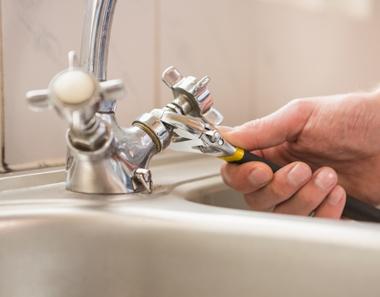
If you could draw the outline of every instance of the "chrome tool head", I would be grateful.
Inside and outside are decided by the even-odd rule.
[[[235,152],[236,148],[223,139],[216,127],[223,121],[223,115],[213,107],[214,102],[207,87],[210,80],[208,76],[198,79],[192,76],[183,76],[175,67],[171,66],[166,69],[162,75],[162,79],[165,84],[173,90],[174,100],[163,109],[159,119],[171,129],[173,135],[170,148],[176,150],[201,153],[221,157],[231,155]]]
[[[173,134],[172,141],[170,148],[179,151],[193,152],[211,155],[217,157],[221,157],[231,155],[235,152],[236,148],[223,139],[219,131],[211,124],[201,119],[190,116],[185,116],[169,111],[164,111],[161,116],[161,121],[172,128]]]

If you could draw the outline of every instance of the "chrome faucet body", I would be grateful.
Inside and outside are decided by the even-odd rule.
[[[80,59],[80,65],[84,71],[91,73],[100,81],[105,81],[107,77],[108,53],[111,34],[112,23],[117,0],[87,0],[86,4],[85,17],[83,25],[81,46]],[[116,100],[112,98],[106,98],[100,103],[99,112],[106,113],[114,113],[116,106]]]
[[[173,91],[175,99],[162,109],[156,109],[144,114],[127,128],[120,127],[115,118],[116,99],[123,96],[124,86],[120,80],[107,81],[106,75],[108,52],[112,20],[117,0],[88,0],[82,38],[80,61],[77,61],[75,53],[69,52],[69,68],[57,74],[52,80],[46,90],[37,90],[28,92],[27,97],[30,107],[39,110],[52,106],[69,124],[66,138],[68,149],[66,167],[67,171],[66,188],[75,192],[99,194],[117,194],[144,191],[152,192],[152,177],[149,168],[149,163],[152,157],[166,148],[172,142],[174,126],[161,120],[163,115],[169,113],[196,117],[214,124],[220,123],[223,117],[212,107],[213,103],[207,87],[210,78],[206,77],[199,80],[191,76],[183,77],[173,66],[164,71],[162,79]]]

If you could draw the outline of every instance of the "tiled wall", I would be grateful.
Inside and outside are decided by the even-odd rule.
[[[160,72],[169,65],[175,65],[185,73],[200,76],[208,73],[212,79],[210,87],[214,94],[217,107],[225,114],[226,124],[233,125],[268,113],[293,98],[371,88],[380,81],[380,45],[379,24],[380,6],[377,1],[368,2],[372,7],[367,15],[358,18],[342,9],[307,9],[299,5],[291,5],[292,0],[285,1],[243,0],[118,0],[112,34],[108,78],[121,78],[125,81],[128,93],[126,100],[119,102],[118,111],[121,124],[127,125],[141,113],[168,102],[171,97],[170,91],[160,82]],[[65,125],[53,111],[34,113],[26,107],[24,95],[28,89],[45,88],[52,75],[66,67],[66,52],[71,49],[79,50],[84,4],[84,0],[2,0],[5,101],[5,157],[8,164],[19,164],[63,158],[65,151],[64,137]]]

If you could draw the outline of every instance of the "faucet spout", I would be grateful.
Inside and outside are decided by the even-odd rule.
[[[80,65],[83,70],[94,75],[97,80],[104,81],[107,79],[107,75],[108,55],[111,32],[113,17],[117,0],[87,0],[85,12],[85,17],[83,25],[80,58]],[[114,112],[116,103],[115,98],[104,98],[101,102],[99,108],[99,112],[109,113]]]

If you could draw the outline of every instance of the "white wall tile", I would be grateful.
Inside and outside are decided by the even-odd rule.
[[[64,137],[66,126],[64,122],[52,111],[37,113],[30,111],[25,104],[25,92],[30,89],[45,88],[54,74],[66,67],[66,56],[68,51],[72,49],[79,51],[85,1],[71,0],[3,0],[2,5],[4,40],[5,127],[5,159],[8,164],[18,164],[59,158],[63,158],[66,152]],[[121,78],[125,81],[128,94],[127,99],[119,104],[118,113],[121,123],[125,125],[130,123],[138,114],[153,107],[154,27],[154,0],[130,0],[119,1],[115,16],[111,41],[109,68],[109,78]]]
[[[160,36],[161,44],[161,68],[174,63],[183,73],[200,75],[209,74],[212,80],[210,86],[216,101],[216,105],[224,114],[226,119],[225,123],[232,125],[269,113],[293,98],[367,89],[374,86],[380,79],[380,61],[379,57],[380,43],[378,36],[378,18],[380,10],[378,3],[372,8],[373,13],[364,18],[353,17],[338,10],[312,10],[273,1],[195,0],[163,0],[160,14],[161,24]],[[166,103],[171,93],[162,85],[161,90],[161,101]]]
[[[118,113],[121,124],[128,125],[134,118],[158,104],[163,105],[171,100],[171,93],[159,80],[159,72],[169,65],[175,65],[186,74],[200,75],[209,74],[212,79],[210,87],[216,101],[216,105],[225,115],[227,124],[233,125],[270,112],[293,98],[372,88],[380,79],[380,42],[378,35],[380,5],[378,1],[369,1],[373,6],[372,13],[365,17],[352,17],[341,10],[304,9],[282,1],[252,0],[119,0],[114,21],[111,44],[108,78],[122,78],[126,83],[128,94],[127,99],[119,103]],[[5,145],[6,163],[15,164],[61,158],[65,155],[64,131],[67,125],[52,111],[39,113],[30,112],[25,103],[24,94],[28,89],[45,88],[52,75],[66,67],[66,52],[72,49],[79,50],[85,0],[2,0],[2,6],[4,39],[5,127]]]
[[[160,79],[154,76],[155,62],[155,4],[155,0],[118,0],[112,30],[109,66],[109,78],[122,78],[125,82],[127,93],[125,100],[119,101],[118,106],[117,113],[120,124],[124,125],[128,125],[141,114],[150,110],[154,107],[155,99],[155,79]]]

